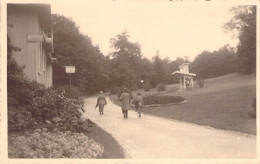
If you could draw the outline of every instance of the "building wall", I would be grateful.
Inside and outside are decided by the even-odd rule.
[[[24,71],[26,76],[30,79],[38,82],[48,87],[52,86],[52,66],[51,62],[47,63],[48,56],[43,47],[41,42],[27,42],[27,38],[28,34],[32,33],[36,33],[41,34],[42,30],[37,13],[29,11],[21,10],[13,10],[9,9],[8,12],[8,24],[10,24],[14,27],[8,27],[8,35],[10,36],[11,42],[14,46],[21,48],[21,51],[13,52],[13,56],[17,62],[20,66],[24,65],[25,67]]]

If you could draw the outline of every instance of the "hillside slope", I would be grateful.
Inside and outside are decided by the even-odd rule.
[[[228,75],[205,80],[205,84],[203,88],[199,88],[196,84],[193,90],[185,91],[178,91],[170,92],[173,87],[180,87],[177,85],[167,86],[168,90],[160,94],[165,95],[180,95],[185,97],[188,101],[186,104],[178,105],[145,108],[144,111],[145,113],[168,118],[204,125],[220,129],[227,130],[235,131],[252,134],[256,135],[256,119],[252,118],[248,116],[248,112],[252,111],[252,107],[251,104],[253,99],[256,95],[256,78],[254,74],[247,75],[233,74]]]

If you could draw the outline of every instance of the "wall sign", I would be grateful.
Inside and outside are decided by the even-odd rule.
[[[33,34],[28,34],[27,37],[27,42],[43,42],[44,40],[44,38],[42,34],[35,33]]]

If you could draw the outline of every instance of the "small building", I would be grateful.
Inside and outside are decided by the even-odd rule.
[[[51,10],[50,5],[46,4],[13,4],[9,3],[7,6],[7,31],[9,39],[11,44],[21,49],[21,51],[12,52],[13,57],[20,66],[25,66],[24,72],[27,77],[31,80],[37,81],[38,83],[42,84],[46,87],[51,87],[53,82],[53,77],[52,64],[53,60],[57,59],[52,57],[53,49],[53,42],[51,20]]]
[[[181,90],[192,89],[193,87],[193,77],[197,76],[195,75],[197,74],[189,73],[189,63],[183,63],[183,64],[179,66],[180,70],[181,71],[176,71],[172,73],[172,75],[176,75],[179,76],[180,80],[180,88]]]

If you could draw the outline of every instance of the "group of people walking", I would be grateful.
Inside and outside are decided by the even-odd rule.
[[[122,91],[122,92],[119,97],[119,99],[121,102],[122,111],[123,115],[123,118],[127,119],[128,117],[128,110],[130,109],[132,96],[127,90],[125,87]],[[141,95],[141,93],[137,93],[137,95],[132,101],[132,103],[135,107],[135,109],[138,113],[139,117],[141,117],[143,103],[143,99]],[[104,107],[107,103],[107,102],[104,95],[102,91],[100,91],[100,95],[98,96],[97,101],[96,107],[100,106],[99,107],[100,116],[104,114]]]

